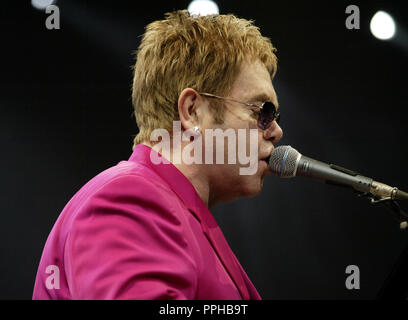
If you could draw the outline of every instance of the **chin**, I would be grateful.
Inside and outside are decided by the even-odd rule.
[[[251,175],[239,175],[237,171],[230,175],[224,174],[223,173],[223,177],[221,187],[219,190],[223,190],[224,197],[220,202],[224,203],[229,202],[235,201],[244,198],[253,198],[257,196],[262,192],[265,175],[265,171],[258,168],[258,170],[255,174]]]
[[[251,181],[248,181],[245,185],[247,186],[246,187],[243,193],[243,197],[250,198],[256,197],[257,196],[261,193],[263,188],[263,184],[264,178],[262,177],[254,176],[253,178],[257,177]]]

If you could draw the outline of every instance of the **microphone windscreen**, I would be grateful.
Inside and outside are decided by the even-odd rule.
[[[273,150],[269,159],[269,166],[272,172],[277,175],[284,178],[294,177],[296,172],[297,160],[300,154],[298,151],[290,146],[279,146]]]

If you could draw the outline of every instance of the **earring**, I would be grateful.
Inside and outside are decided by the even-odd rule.
[[[190,141],[194,141],[195,137],[198,137],[200,135],[199,126],[195,125],[193,128],[194,133],[190,136]]]

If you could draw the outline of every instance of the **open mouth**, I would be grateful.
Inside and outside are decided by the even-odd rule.
[[[259,160],[264,161],[268,166],[269,162],[270,156],[266,157]]]
[[[269,163],[271,155],[269,155],[269,156],[263,159],[263,161],[265,161],[269,166]]]

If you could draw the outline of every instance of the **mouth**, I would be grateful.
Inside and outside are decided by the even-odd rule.
[[[267,165],[269,162],[269,157],[265,157],[267,158],[263,158],[259,160],[262,161],[266,163]]]
[[[270,156],[263,158],[259,160],[262,164],[263,163],[265,164],[261,166],[265,168],[263,168],[265,171],[265,173],[269,173],[270,170],[269,165],[269,160]]]
[[[273,149],[272,151],[263,157],[260,158],[261,161],[265,161],[268,165],[269,163],[269,162]]]
[[[270,155],[265,158],[264,158],[260,160],[267,162],[265,163],[269,165],[269,163],[271,155]]]
[[[260,157],[260,161],[265,162],[267,170],[268,171],[270,171],[269,165],[269,161],[273,150],[273,148],[270,153],[267,155],[261,158]]]

